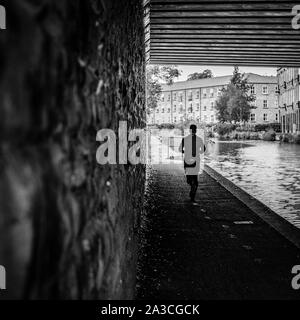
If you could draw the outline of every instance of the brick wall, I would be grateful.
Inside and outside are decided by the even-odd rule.
[[[135,236],[139,223],[144,181],[144,166],[101,166],[96,163],[96,132],[103,128],[118,129],[118,120],[128,120],[129,128],[144,127],[144,53],[143,16],[141,0],[120,0],[52,0],[28,1],[11,0],[6,5],[7,15],[7,30],[0,32],[0,136],[1,143],[0,170],[0,265],[6,266],[8,290],[0,298],[81,298],[85,299],[132,298],[135,278]]]

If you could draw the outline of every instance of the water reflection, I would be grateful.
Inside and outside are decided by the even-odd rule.
[[[245,142],[219,142],[209,146],[206,159],[206,163],[253,196],[258,199],[280,215],[288,220],[300,228],[300,146],[291,144],[281,144],[278,142],[249,141]]]

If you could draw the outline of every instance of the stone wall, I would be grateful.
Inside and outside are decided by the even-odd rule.
[[[61,299],[83,299],[132,298],[135,283],[136,241],[135,237],[139,224],[144,182],[144,167],[127,165],[101,166],[96,163],[96,132],[103,128],[118,129],[119,120],[128,120],[128,129],[143,127],[145,114],[144,79],[144,42],[142,1],[136,0],[42,0],[38,1],[22,0],[11,0],[5,5],[7,13],[7,30],[0,31],[0,134],[1,146],[0,165],[0,265],[5,266],[7,274],[7,292],[0,292],[0,298]]]

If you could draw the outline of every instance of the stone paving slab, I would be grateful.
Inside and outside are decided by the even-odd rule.
[[[274,229],[205,172],[201,175],[197,197],[199,206],[193,206],[190,202],[188,197],[189,187],[186,183],[182,168],[178,165],[155,165],[151,167],[147,184],[146,211],[143,217],[141,236],[141,245],[139,256],[137,290],[137,299],[300,299],[300,292],[292,289],[291,284],[292,277],[291,270],[293,266],[300,264],[300,250]],[[238,222],[251,222],[251,224],[235,224]]]

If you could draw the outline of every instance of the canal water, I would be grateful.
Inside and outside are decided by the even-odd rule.
[[[216,144],[209,144],[208,151],[206,155],[206,163],[231,181],[262,202],[278,214],[300,228],[300,145],[288,144],[282,144],[278,142],[253,141],[235,142],[228,142],[216,141]]]

